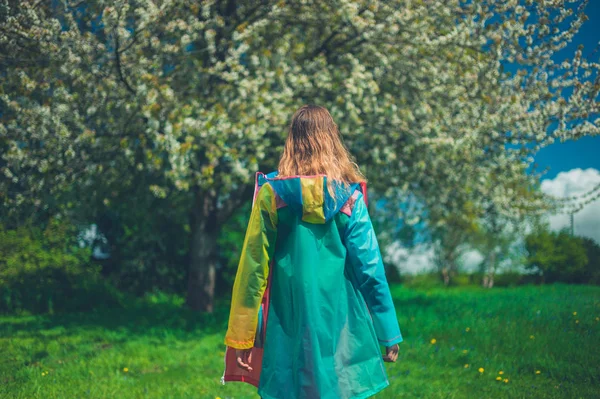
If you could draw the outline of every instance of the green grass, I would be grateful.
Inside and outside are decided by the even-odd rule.
[[[401,354],[397,363],[385,363],[391,385],[375,397],[382,398],[600,398],[600,287],[555,285],[542,287],[497,288],[488,291],[478,288],[438,289],[423,291],[394,286],[393,292],[405,341],[400,344]],[[104,310],[92,313],[43,316],[0,317],[0,398],[257,398],[254,387],[241,383],[219,384],[223,366],[223,338],[227,321],[227,303],[221,303],[214,315],[198,315],[180,308],[175,303],[163,302],[116,310]],[[496,381],[500,370],[508,382]]]

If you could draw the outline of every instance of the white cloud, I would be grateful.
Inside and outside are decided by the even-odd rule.
[[[597,169],[589,168],[584,170],[577,168],[566,172],[561,172],[553,179],[547,179],[542,181],[541,188],[543,192],[559,198],[581,195],[587,192],[600,182],[600,173]],[[577,235],[589,237],[600,243],[600,200],[596,200],[585,207],[574,215],[574,225],[575,235]],[[563,215],[550,215],[549,220],[551,229],[556,230],[570,226],[570,218],[568,214]]]

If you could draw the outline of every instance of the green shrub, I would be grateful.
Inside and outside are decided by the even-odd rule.
[[[514,271],[505,271],[505,272],[494,275],[494,286],[501,287],[512,287],[524,284],[526,280],[526,276],[521,273]]]
[[[470,274],[460,273],[462,274],[458,274],[452,278],[450,282],[450,286],[466,286],[471,285],[473,284],[473,280],[471,275]]]
[[[533,271],[539,271],[541,274],[541,281],[547,283],[557,282],[572,283],[586,283],[589,279],[586,278],[586,269],[588,265],[588,259],[583,238],[577,236],[573,236],[565,229],[558,232],[545,229],[541,229],[526,236],[525,243],[528,254],[526,261],[526,267]]]
[[[113,306],[118,303],[118,292],[110,287],[99,275],[100,267],[91,261],[91,249],[77,246],[75,227],[56,219],[51,219],[45,228],[28,225],[21,226],[14,230],[6,230],[0,224],[0,312],[7,313],[21,312],[42,313],[59,311],[86,310],[103,305]]]
[[[426,289],[437,288],[443,287],[444,285],[438,273],[425,273],[427,274],[407,275],[403,276],[403,285],[407,287],[414,288]]]
[[[592,239],[588,237],[582,237],[583,244],[585,248],[588,261],[585,272],[585,279],[589,284],[593,284],[600,285],[600,246],[597,242]]]

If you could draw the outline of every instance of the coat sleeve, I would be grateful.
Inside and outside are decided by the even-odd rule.
[[[239,349],[245,349],[253,347],[258,321],[258,315],[260,306],[266,287],[269,270],[269,263],[273,256],[276,236],[277,216],[275,197],[272,187],[267,183],[260,188],[253,204],[251,214],[244,241],[233,288],[228,327],[224,341],[227,346]]]
[[[345,232],[345,244],[348,252],[350,272],[368,307],[379,343],[385,346],[391,346],[403,341],[400,330],[394,305],[387,280],[381,254],[369,214],[361,193],[356,201]]]

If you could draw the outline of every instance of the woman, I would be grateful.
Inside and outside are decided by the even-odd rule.
[[[245,381],[258,387],[258,393],[265,399],[305,398],[366,398],[380,391],[389,385],[383,361],[395,362],[398,354],[398,344],[402,339],[378,244],[367,209],[366,181],[343,144],[337,126],[326,108],[306,104],[294,113],[277,171],[266,175],[258,173],[251,215],[234,284],[228,329],[224,340],[227,347],[225,372],[221,381]],[[382,359],[380,345],[386,346],[386,354]]]

